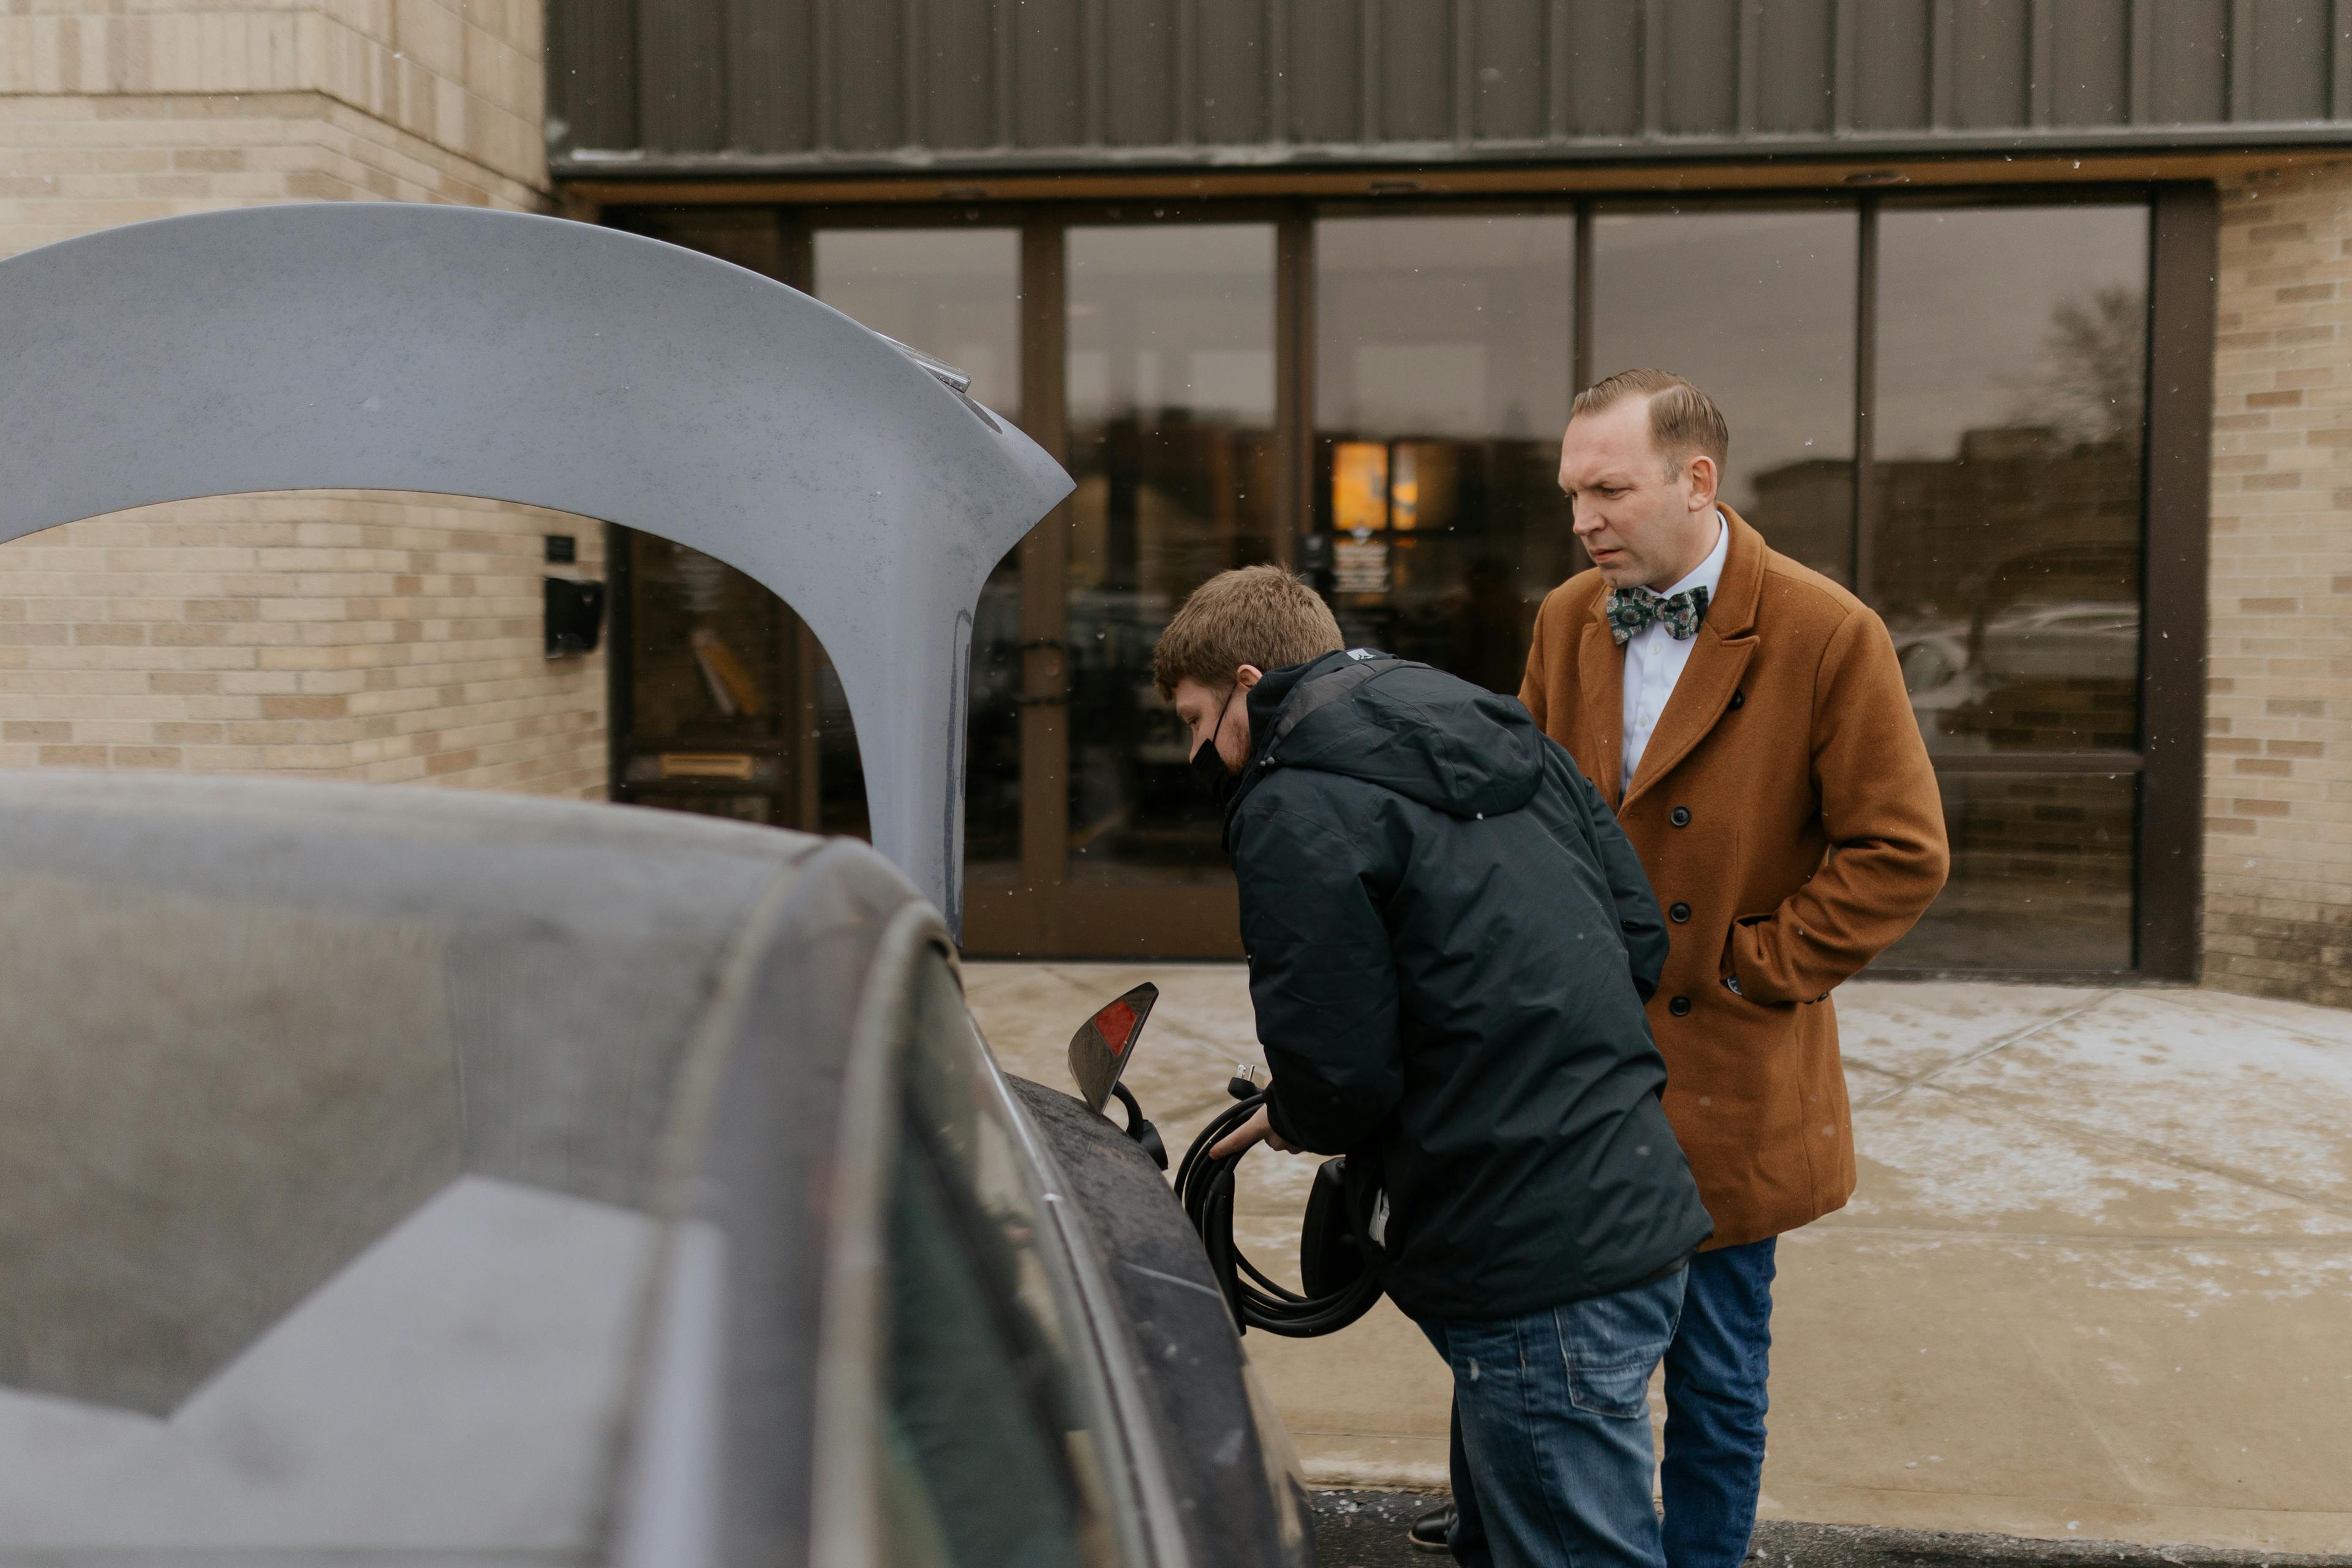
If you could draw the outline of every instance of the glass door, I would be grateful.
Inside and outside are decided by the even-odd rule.
[[[1161,227],[1076,227],[1068,234],[1068,468],[1076,482],[1070,510],[1066,637],[1070,650],[1067,883],[1088,888],[1230,887],[1219,816],[1192,781],[1184,731],[1150,680],[1151,651],[1167,620],[1193,587],[1220,570],[1280,556],[1276,513],[1274,234],[1271,225],[1187,225]]]
[[[1593,380],[1643,365],[1672,370],[1705,388],[1721,409],[1733,434],[1719,495],[1780,552],[1851,586],[1860,216],[1851,205],[1827,209],[1678,211],[1603,209],[1594,216]]]
[[[1436,665],[1500,692],[1518,694],[1535,613],[1544,595],[1575,570],[1574,542],[1556,473],[1572,385],[1573,214],[1332,217],[1316,226],[1315,521],[1303,561],[1333,604],[1348,639]]]
[[[907,226],[817,229],[813,245],[813,291],[818,299],[876,331],[967,373],[971,397],[1017,422],[1023,417],[1021,241],[1013,228]],[[1017,550],[996,565],[982,590],[972,633],[967,736],[966,834],[967,900],[973,889],[1010,888],[1020,879],[1022,847],[1022,749],[1019,694],[1022,652],[1022,560]],[[862,778],[845,702],[837,679],[829,679],[819,693],[827,800],[845,793],[835,774]],[[854,826],[826,824],[826,832],[865,831],[862,819]]]
[[[2147,358],[2148,207],[2139,205],[1885,207],[1877,215],[1875,412],[1872,525],[1864,535],[1864,589],[1887,622],[1944,793],[1953,865],[1948,888],[1890,962],[1930,968],[2084,971],[2129,969],[2136,961],[2136,856],[2142,764],[2143,458]]]

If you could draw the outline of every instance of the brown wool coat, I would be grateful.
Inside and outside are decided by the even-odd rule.
[[[1726,506],[1730,536],[1720,585],[1629,789],[1620,797],[1623,657],[1604,622],[1606,588],[1596,571],[1584,572],[1548,595],[1537,621],[1521,700],[1614,806],[1667,914],[1673,951],[1647,1014],[1670,1074],[1664,1103],[1717,1227],[1710,1247],[1744,1244],[1797,1227],[1845,1205],[1856,1184],[1853,1144],[1831,992],[1908,930],[1942,887],[1949,865],[1939,793],[1884,623],[1845,588],[1769,549],[1759,534]],[[1745,999],[1722,983],[1736,974]]]

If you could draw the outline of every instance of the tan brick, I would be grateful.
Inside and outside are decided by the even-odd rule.
[[[0,763],[298,772],[581,794],[602,781],[601,659],[578,671],[540,668],[535,625],[541,534],[574,533],[593,572],[601,531],[579,521],[471,499],[331,493],[215,498],[91,520],[0,546]],[[539,211],[544,195],[540,6],[524,1],[402,0],[396,32],[391,5],[335,0],[139,0],[127,7],[104,0],[106,81],[59,77],[32,100],[12,72],[36,69],[0,40],[0,256],[107,224],[259,201],[320,196],[444,201]],[[24,0],[0,0],[0,36],[26,21]],[[34,16],[49,18],[83,0],[36,0]]]

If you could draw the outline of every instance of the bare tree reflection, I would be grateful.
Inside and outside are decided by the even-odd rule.
[[[2042,360],[2033,372],[2013,383],[2016,395],[2010,417],[2013,426],[2049,427],[2076,445],[2113,443],[2138,452],[2144,422],[2147,307],[2143,290],[2116,284],[2055,304],[2042,344]]]

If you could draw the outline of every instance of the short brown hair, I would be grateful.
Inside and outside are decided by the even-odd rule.
[[[1668,477],[1674,477],[1695,455],[1709,456],[1720,472],[1727,460],[1729,437],[1727,421],[1707,394],[1678,374],[1656,368],[1638,368],[1619,372],[1585,389],[1574,398],[1570,418],[1601,412],[1633,396],[1646,396],[1653,446],[1666,460]]]
[[[1166,626],[1153,651],[1153,679],[1162,698],[1171,698],[1178,681],[1188,678],[1212,688],[1231,684],[1237,668],[1247,663],[1265,670],[1305,663],[1343,648],[1346,644],[1330,608],[1306,582],[1277,565],[1255,565],[1221,572],[1194,589]]]

